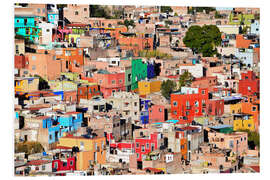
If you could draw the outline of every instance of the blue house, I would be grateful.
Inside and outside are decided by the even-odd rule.
[[[31,42],[36,43],[38,43],[41,30],[38,25],[38,20],[39,16],[29,15],[16,15],[14,19],[14,22],[15,34],[23,37]]]
[[[151,104],[151,101],[150,100],[140,99],[140,120],[142,124],[148,124],[149,122],[149,108]]]
[[[152,63],[148,62],[147,65],[147,78],[150,79],[155,77],[155,68],[154,63]]]
[[[82,113],[74,112],[69,112],[62,115],[53,117],[54,118],[48,117],[47,117],[43,119],[42,127],[48,129],[48,143],[51,144],[56,142],[62,137],[65,132],[72,132],[78,130],[79,127],[81,127],[82,121]]]
[[[48,22],[52,24],[54,24],[58,26],[59,15],[57,11],[48,11]]]

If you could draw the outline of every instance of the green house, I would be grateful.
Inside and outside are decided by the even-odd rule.
[[[16,15],[14,19],[14,22],[15,34],[21,36],[27,40],[34,43],[39,41],[39,38],[41,34],[41,27],[40,29],[37,22],[38,20],[38,16],[30,15]]]
[[[134,90],[138,88],[138,81],[143,80],[147,77],[147,64],[142,62],[142,59],[133,59],[131,65],[132,63],[132,69],[131,84],[132,82],[131,86],[131,90]]]

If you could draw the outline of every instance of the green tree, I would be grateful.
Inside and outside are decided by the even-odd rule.
[[[170,95],[174,90],[176,87],[176,83],[170,80],[165,80],[167,81],[163,81],[161,85],[161,93],[166,99],[170,99]]]
[[[22,152],[26,152],[24,153],[30,154],[39,153],[43,151],[44,150],[43,146],[38,142],[30,141],[29,142],[25,142],[17,143],[15,145],[15,152],[17,153]]]
[[[187,47],[191,48],[193,52],[199,53],[203,53],[204,56],[207,56],[211,57],[218,52],[216,51],[215,47],[221,44],[221,33],[217,27],[216,25],[205,25],[202,27],[195,25],[197,26],[191,26],[186,33],[185,37],[184,37],[183,41]]]
[[[135,25],[135,24],[133,20],[129,20],[125,19],[124,22],[118,22],[118,24],[123,25],[127,28],[127,32],[129,30],[129,26],[132,26],[134,29]]]
[[[259,148],[260,148],[260,134],[258,132],[247,130],[239,130],[242,132],[247,132],[248,134],[248,141],[249,147],[254,145]]]
[[[162,13],[173,12],[172,8],[169,6],[161,6],[161,11]]]
[[[39,77],[39,88],[37,89],[42,90],[50,89],[50,87],[47,81],[40,76],[38,75],[34,75],[34,77]]]
[[[179,83],[179,89],[181,89],[181,87],[188,86],[190,86],[192,82],[194,79],[194,78],[190,72],[187,71],[185,72],[181,75],[180,74]]]

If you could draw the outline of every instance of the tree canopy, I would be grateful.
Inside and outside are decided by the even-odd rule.
[[[169,6],[161,6],[161,11],[162,13],[173,12],[172,8]]]
[[[119,20],[118,24],[120,25],[124,25],[127,29],[127,32],[129,30],[129,26],[135,27],[135,24],[133,20],[129,20],[125,19],[124,22],[120,22]]]
[[[204,57],[211,57],[215,54],[217,54],[216,46],[220,45],[222,39],[221,38],[221,33],[217,27],[216,25],[205,25],[202,27],[195,25],[197,26],[191,26],[186,33],[185,37],[184,37],[183,41],[187,47],[191,48],[193,52],[200,53],[202,53]]]
[[[176,87],[176,83],[170,80],[165,80],[167,81],[163,81],[161,85],[161,93],[166,99],[170,99],[170,95],[174,90]]]
[[[194,78],[191,73],[186,71],[187,72],[185,72],[180,76],[179,81],[179,89],[182,87],[186,86],[190,86],[192,82],[194,79]]]

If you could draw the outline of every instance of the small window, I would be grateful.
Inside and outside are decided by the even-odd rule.
[[[84,11],[87,11],[87,8],[84,8]]]
[[[146,149],[149,149],[149,143],[146,143]]]
[[[173,114],[176,115],[177,115],[177,111],[173,111]]]
[[[112,84],[115,84],[115,80],[112,80]]]
[[[99,80],[99,83],[102,84],[102,80]]]
[[[75,11],[75,15],[78,15],[79,14],[78,11]]]
[[[34,64],[32,67],[32,70],[36,70],[36,66]]]
[[[32,56],[32,60],[36,60],[36,56]]]
[[[136,143],[136,148],[139,148],[139,143]]]
[[[143,144],[141,147],[141,152],[145,152],[145,146]]]
[[[139,153],[136,153],[137,157],[138,159],[139,157]]]
[[[120,78],[119,83],[122,83],[122,80]]]
[[[162,110],[163,109],[159,108],[159,112],[162,112]]]
[[[78,52],[79,55],[82,55],[82,51],[81,48]]]
[[[56,56],[53,56],[53,60],[56,60]]]
[[[54,164],[54,168],[57,169],[58,169],[58,162],[55,162]]]
[[[41,12],[39,7],[37,10],[38,14],[39,13]]]
[[[204,95],[205,94],[205,90],[202,90],[202,94]]]
[[[256,107],[254,105],[252,108],[252,111],[256,111]]]
[[[73,166],[73,161],[70,161],[70,166]]]
[[[42,165],[42,169],[43,171],[47,168],[46,167],[45,165]]]
[[[177,105],[177,102],[175,101],[174,100],[173,104],[176,108]]]
[[[46,32],[50,32],[50,29],[46,29]]]

